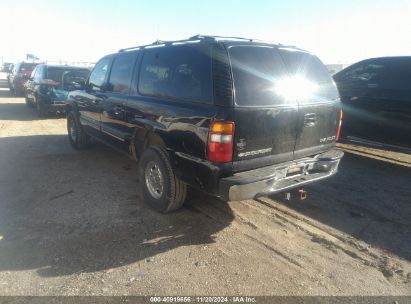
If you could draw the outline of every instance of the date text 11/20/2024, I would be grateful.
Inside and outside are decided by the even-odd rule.
[[[180,296],[175,296],[163,297],[155,296],[150,298],[150,303],[165,303],[163,302],[171,303],[256,303],[256,297],[240,296],[235,296],[229,297],[221,296],[223,297],[215,296],[203,296],[189,297],[185,296],[179,297]]]

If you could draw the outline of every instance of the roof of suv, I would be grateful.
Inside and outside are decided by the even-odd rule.
[[[196,35],[184,40],[167,41],[157,40],[151,44],[132,47],[121,49],[120,48],[119,52],[123,52],[137,50],[146,48],[161,47],[161,46],[174,45],[187,44],[201,42],[209,43],[222,42],[229,45],[245,45],[267,45],[287,48],[294,49],[299,51],[308,52],[302,49],[300,49],[294,46],[280,44],[269,41],[260,40],[256,39],[249,38],[231,37],[215,36],[201,35]]]
[[[86,70],[89,68],[85,67],[75,66],[66,65],[50,64],[40,64],[38,65],[49,67],[56,68],[73,69],[82,69]]]

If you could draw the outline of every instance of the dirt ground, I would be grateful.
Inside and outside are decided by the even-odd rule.
[[[65,117],[39,119],[34,110],[26,107],[23,98],[12,98],[7,89],[0,89],[0,295],[368,295],[411,295],[411,172],[409,155],[388,153],[386,157],[373,157],[376,151],[346,154],[335,177],[306,188],[309,194],[305,201],[284,201],[281,196],[226,203],[201,193],[191,192],[187,205],[180,211],[167,215],[160,215],[146,206],[138,193],[136,163],[100,144],[84,152],[74,151],[69,145],[66,134]],[[356,147],[339,145],[348,152]]]

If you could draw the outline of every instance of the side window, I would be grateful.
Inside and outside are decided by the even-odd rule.
[[[411,91],[411,60],[400,60],[397,62],[393,62],[391,66],[390,65],[390,70],[389,74],[385,80],[386,86],[387,89],[402,90]]]
[[[108,58],[104,58],[98,62],[95,66],[90,76],[89,80],[89,84],[90,88],[94,90],[99,91],[104,83],[108,69],[109,63],[110,63],[110,59]]]
[[[111,70],[108,85],[108,91],[110,91],[118,93],[127,94],[129,90],[129,86],[131,79],[131,74],[133,66],[135,54],[131,53],[127,53],[129,54],[124,54],[117,56],[114,60]]]
[[[36,67],[35,71],[37,72],[34,74],[34,78],[37,80],[41,79],[42,77],[43,66],[39,66],[41,67]]]
[[[39,68],[37,65],[32,72],[30,76],[31,79],[32,77],[32,80],[35,76],[36,72]]]
[[[13,70],[13,74],[16,74],[18,72],[20,65],[21,64],[16,64],[18,65],[15,65]]]
[[[173,46],[169,47],[148,49],[145,51],[141,65],[138,89],[140,93],[144,95],[169,97],[173,98],[186,99],[193,101],[212,102],[212,82],[210,49],[207,49],[203,46],[185,46]]]
[[[341,74],[340,80],[344,81],[353,82],[379,82],[382,76],[386,71],[386,67],[383,63],[373,62],[367,62],[359,65],[352,68],[342,75]]]

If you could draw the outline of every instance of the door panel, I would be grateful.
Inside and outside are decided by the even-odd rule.
[[[80,120],[87,132],[95,136],[100,137],[101,135],[101,108],[103,103],[107,98],[105,91],[104,93],[106,80],[108,75],[109,68],[111,61],[111,57],[109,56],[101,59],[95,66],[91,73],[86,85],[86,91],[75,91],[70,94],[77,104],[80,115]]]
[[[113,63],[111,64],[110,73],[107,81],[105,98],[101,104],[101,125],[102,135],[105,140],[118,148],[127,151],[128,149],[128,137],[127,139],[128,130],[125,119],[125,107],[129,94],[132,76],[138,52],[126,52],[113,56]]]
[[[285,107],[255,108],[236,108],[234,121],[236,125],[235,134],[234,160],[244,160],[254,158],[270,156],[267,159],[268,163],[279,163],[293,159],[293,153],[297,128],[298,112],[298,105],[289,105]]]
[[[105,97],[104,93],[89,93],[82,91],[74,91],[70,93],[70,94],[77,104],[80,115],[80,120],[87,133],[91,134],[95,136],[100,136],[101,126],[101,104]]]
[[[284,81],[288,76],[288,71],[277,49],[269,46],[232,46],[228,47],[232,69],[236,104],[234,116],[235,128],[235,138],[233,160],[238,161],[254,159],[254,163],[260,166],[292,160],[297,130],[298,102],[287,95],[284,89],[288,85]]]
[[[311,156],[324,151],[335,145],[337,126],[341,107],[337,89],[327,69],[317,57],[306,52],[285,48],[280,48],[279,51],[289,71],[293,91],[292,95],[298,100],[298,113],[296,139],[294,153],[295,159]]]
[[[114,93],[106,93],[106,98],[102,100],[100,105],[101,113],[100,117],[101,119],[101,126],[102,136],[105,140],[119,148],[123,150],[128,150],[128,127],[126,126],[125,115],[125,105],[127,101],[127,97],[128,96]]]

